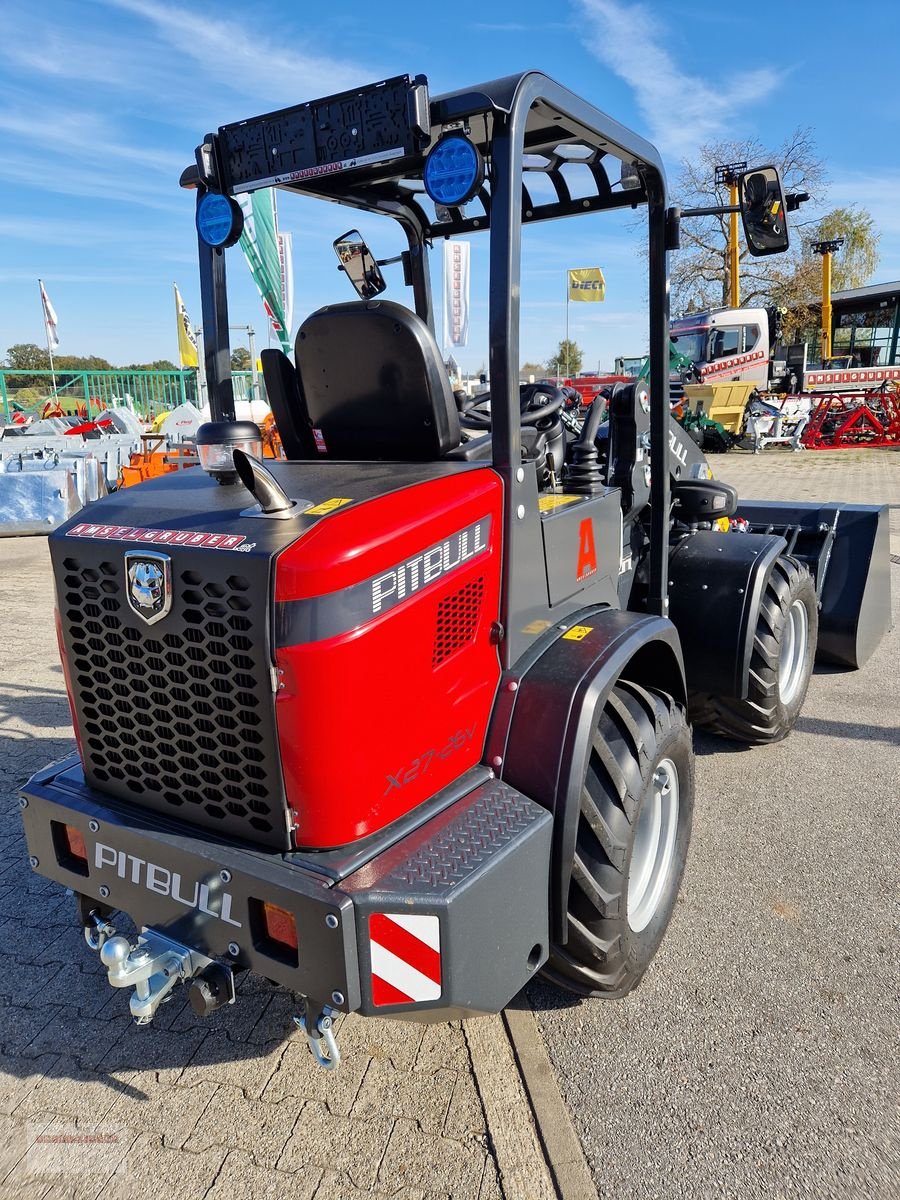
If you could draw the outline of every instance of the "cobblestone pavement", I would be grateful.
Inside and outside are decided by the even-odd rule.
[[[422,1026],[346,1018],[339,1033],[345,1062],[333,1077],[313,1067],[305,1046],[291,1030],[292,997],[248,976],[241,982],[241,1003],[199,1023],[181,999],[172,1000],[149,1029],[136,1029],[128,1019],[127,996],[109,989],[102,969],[73,926],[72,899],[28,870],[16,804],[16,790],[32,771],[72,750],[70,721],[53,629],[50,571],[43,539],[0,539],[0,793],[0,1199],[144,1197],[149,1190],[167,1197],[334,1199],[370,1196],[464,1200],[533,1200],[541,1189],[502,1179],[472,1068],[471,1037],[461,1025]],[[712,460],[714,470],[747,497],[883,500],[891,505],[892,551],[900,555],[900,456],[882,451],[795,455],[772,449],[759,456],[735,453]],[[628,1163],[654,1157],[652,1130],[630,1147],[615,1141],[615,1110],[594,1078],[572,1109],[586,1142],[609,1125],[602,1168],[625,1183]],[[630,1031],[615,1006],[587,1004],[577,1011],[575,1034],[595,1011],[607,1016],[602,1039],[583,1051],[600,1072],[607,1057],[640,1053],[640,1032]],[[543,1027],[557,1048],[571,1040],[571,1020],[555,1031],[545,1013]],[[647,1021],[647,990],[641,989],[634,1000]],[[575,1070],[558,1058],[563,1086]],[[668,1096],[678,1096],[678,1080],[665,1084]],[[503,1101],[493,1096],[493,1112],[503,1111]],[[648,1047],[661,1061],[666,1048]],[[698,982],[708,968],[697,965]]]
[[[679,903],[660,951],[641,986],[621,1002],[573,1004],[538,981],[529,988],[539,1025],[601,1197],[618,1200],[892,1200],[900,1196],[900,1002],[897,953],[900,744],[900,563],[890,566],[895,627],[860,671],[817,668],[798,725],[784,742],[747,749],[698,732],[693,833]],[[770,448],[758,456],[735,453],[710,458],[714,471],[746,497],[891,504],[893,555],[900,555],[900,454],[889,450],[793,454]]]
[[[54,636],[50,571],[44,539],[0,539],[0,807],[0,1196],[23,1200],[161,1195],[170,1200],[290,1197],[294,1200],[324,1200],[372,1196],[498,1200],[503,1195],[472,1067],[466,1033],[460,1024],[429,1026],[348,1017],[339,1032],[344,1063],[333,1076],[315,1067],[290,1018],[297,1006],[289,994],[245,975],[238,1004],[199,1022],[180,996],[164,1007],[151,1028],[134,1028],[128,1016],[128,994],[110,989],[103,969],[74,926],[73,901],[58,887],[33,874],[27,866],[15,794],[29,773],[73,749],[69,714]]]
[[[876,503],[889,505],[892,553],[900,555],[900,449],[817,451],[794,452],[786,448],[770,447],[757,455],[737,450],[725,455],[710,455],[709,460],[715,476],[733,484],[743,499],[843,501],[851,503]]]

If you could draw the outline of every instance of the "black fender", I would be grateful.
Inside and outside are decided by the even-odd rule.
[[[697,531],[671,546],[669,565],[669,615],[678,630],[683,652],[689,690],[742,699],[748,696],[750,661],[760,604],[773,563],[786,550],[786,541],[780,535]]]
[[[669,620],[656,616],[604,608],[583,610],[552,631],[557,636],[539,652],[504,676],[489,742],[492,763],[502,778],[554,815],[550,878],[551,938],[561,945],[567,940],[565,917],[581,799],[593,731],[611,689],[620,678],[665,691],[684,704],[686,697],[683,662],[677,631]]]

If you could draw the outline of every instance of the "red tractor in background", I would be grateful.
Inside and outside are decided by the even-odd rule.
[[[425,78],[407,76],[223,127],[203,140],[181,183],[196,192],[206,367],[213,417],[197,436],[202,469],[175,473],[108,496],[51,535],[60,645],[79,753],[40,772],[23,788],[23,814],[32,869],[73,890],[85,936],[143,1024],[181,982],[199,1016],[235,1000],[235,973],[250,969],[295,991],[312,1053],[329,1069],[340,1061],[332,1021],[341,1011],[433,1021],[499,1011],[538,971],[578,995],[621,997],[638,983],[660,944],[675,904],[689,845],[694,781],[689,707],[707,725],[749,742],[783,738],[798,717],[815,655],[858,667],[889,624],[886,510],[866,506],[745,504],[712,477],[698,448],[670,418],[667,254],[678,242],[678,212],[667,206],[663,167],[654,147],[546,76],[530,72],[431,98]],[[551,384],[519,386],[519,280],[522,225],[622,207],[644,207],[648,233],[650,378],[615,387],[604,437],[595,405],[576,436],[561,421],[566,395]],[[401,263],[410,305],[384,300],[382,268],[353,229],[336,240],[339,264],[360,299],[318,309],[299,327],[294,362],[279,351],[263,352],[266,386],[287,460],[262,463],[259,430],[234,420],[225,275],[226,251],[241,235],[236,193],[273,186],[396,219],[407,237]],[[454,396],[435,340],[428,249],[434,239],[479,233],[490,238],[490,393],[471,404]],[[779,241],[745,205],[748,239],[766,253]],[[576,146],[582,186],[575,190],[565,156]],[[137,932],[117,933],[118,912],[130,915]]]

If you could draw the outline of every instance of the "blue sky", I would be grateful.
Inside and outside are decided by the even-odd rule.
[[[178,188],[178,177],[204,133],[218,125],[404,72],[427,74],[434,93],[536,66],[554,76],[658,145],[670,177],[699,144],[725,136],[754,137],[775,146],[797,125],[812,126],[830,180],[821,210],[855,201],[870,209],[883,236],[876,281],[900,279],[900,97],[896,85],[900,8],[895,0],[874,0],[854,7],[828,0],[748,6],[703,0],[681,3],[599,0],[443,5],[394,0],[389,4],[210,0],[4,0],[0,7],[0,174],[5,202],[0,213],[0,358],[11,344],[44,339],[36,278],[42,276],[59,318],[61,353],[98,353],[117,363],[177,357],[172,282],[177,280],[193,320],[200,318],[192,196]],[[585,350],[585,367],[611,366],[614,355],[642,352],[646,341],[644,270],[633,233],[623,219],[598,216],[528,230],[524,260],[521,358],[544,362],[565,332],[565,268],[601,265],[608,281],[605,304],[570,306],[571,334]],[[349,287],[336,270],[330,240],[357,224],[382,258],[402,245],[393,223],[286,196],[280,204],[281,227],[294,232],[295,324],[321,303],[349,298]],[[475,370],[486,360],[486,242],[472,239],[473,299],[470,346],[456,355],[464,367]],[[232,324],[253,324],[265,345],[265,318],[239,251],[229,253]]]

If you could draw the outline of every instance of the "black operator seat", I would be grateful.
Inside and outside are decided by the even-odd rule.
[[[295,358],[306,411],[302,418],[315,433],[319,453],[331,458],[349,460],[435,461],[460,446],[459,416],[447,372],[431,330],[419,316],[395,302],[378,299],[330,305],[317,310],[302,324],[296,339]]]

